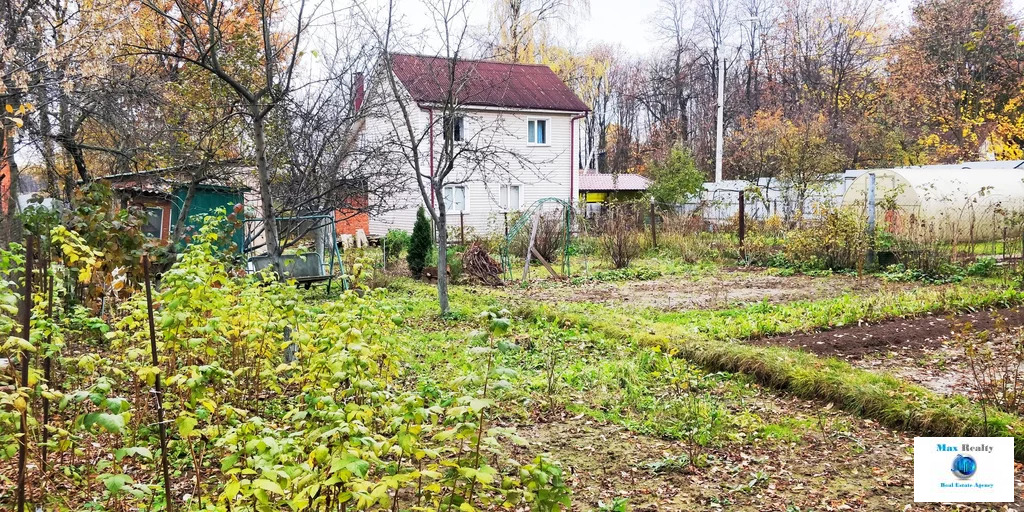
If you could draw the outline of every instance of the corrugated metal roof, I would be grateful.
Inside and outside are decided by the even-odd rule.
[[[583,191],[636,191],[647,190],[651,182],[648,178],[637,174],[582,174],[579,187]]]
[[[454,81],[459,104],[524,109],[550,110],[572,112],[584,112],[590,110],[549,67],[542,65],[516,64],[481,60],[456,60],[453,80],[449,68],[450,61],[446,58],[392,53],[392,61],[395,74],[416,101],[426,103],[443,103]]]

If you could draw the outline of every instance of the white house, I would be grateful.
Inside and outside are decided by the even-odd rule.
[[[458,161],[442,197],[429,197],[429,201],[445,201],[449,226],[481,234],[502,231],[507,213],[527,208],[541,198],[555,197],[573,205],[579,189],[577,165],[574,159],[576,122],[590,110],[547,66],[484,61],[458,60],[455,75],[463,77],[456,88],[445,82],[450,61],[443,58],[393,53],[391,62],[418,141],[421,173],[433,175],[444,138],[442,132],[446,124],[452,127],[455,143],[494,148],[495,162],[486,168],[460,169]],[[410,145],[400,107],[379,71],[368,92],[367,104],[376,104],[379,113],[368,115],[362,135],[364,145]],[[391,229],[412,230],[417,210],[424,202],[411,164],[405,161],[407,181],[402,192],[388,198],[390,211],[369,218],[370,235],[382,235]],[[445,95],[453,91],[458,96],[459,113],[450,124],[439,118]]]

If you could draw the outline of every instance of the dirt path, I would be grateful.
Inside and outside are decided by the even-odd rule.
[[[786,346],[805,350],[818,355],[838,357],[849,360],[856,360],[872,355],[894,353],[898,356],[913,356],[939,348],[952,336],[953,322],[948,317],[928,315],[921,317],[895,320],[879,323],[819,332],[767,338],[751,341],[752,344]],[[1024,326],[1024,309],[1010,308],[954,316],[954,322],[972,322],[978,331],[992,328],[997,316],[1006,318],[1008,327]]]

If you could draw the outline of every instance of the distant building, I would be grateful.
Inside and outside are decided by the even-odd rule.
[[[580,175],[579,186],[579,200],[587,216],[599,211],[605,204],[626,201],[633,201],[643,198],[652,181],[642,175],[625,173],[615,174],[602,174],[590,172]]]

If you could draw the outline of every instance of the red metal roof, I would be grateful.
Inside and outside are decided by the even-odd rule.
[[[582,174],[580,181],[579,189],[583,191],[638,191],[647,190],[651,182],[648,178],[637,174],[591,174]]]
[[[584,112],[590,110],[549,67],[542,65],[520,64],[475,60],[457,60],[455,66],[454,81],[459,104],[524,109],[553,110],[571,112]],[[447,92],[452,89],[449,70],[450,61],[446,58],[392,53],[392,61],[395,74],[416,101],[424,103],[443,103]]]

